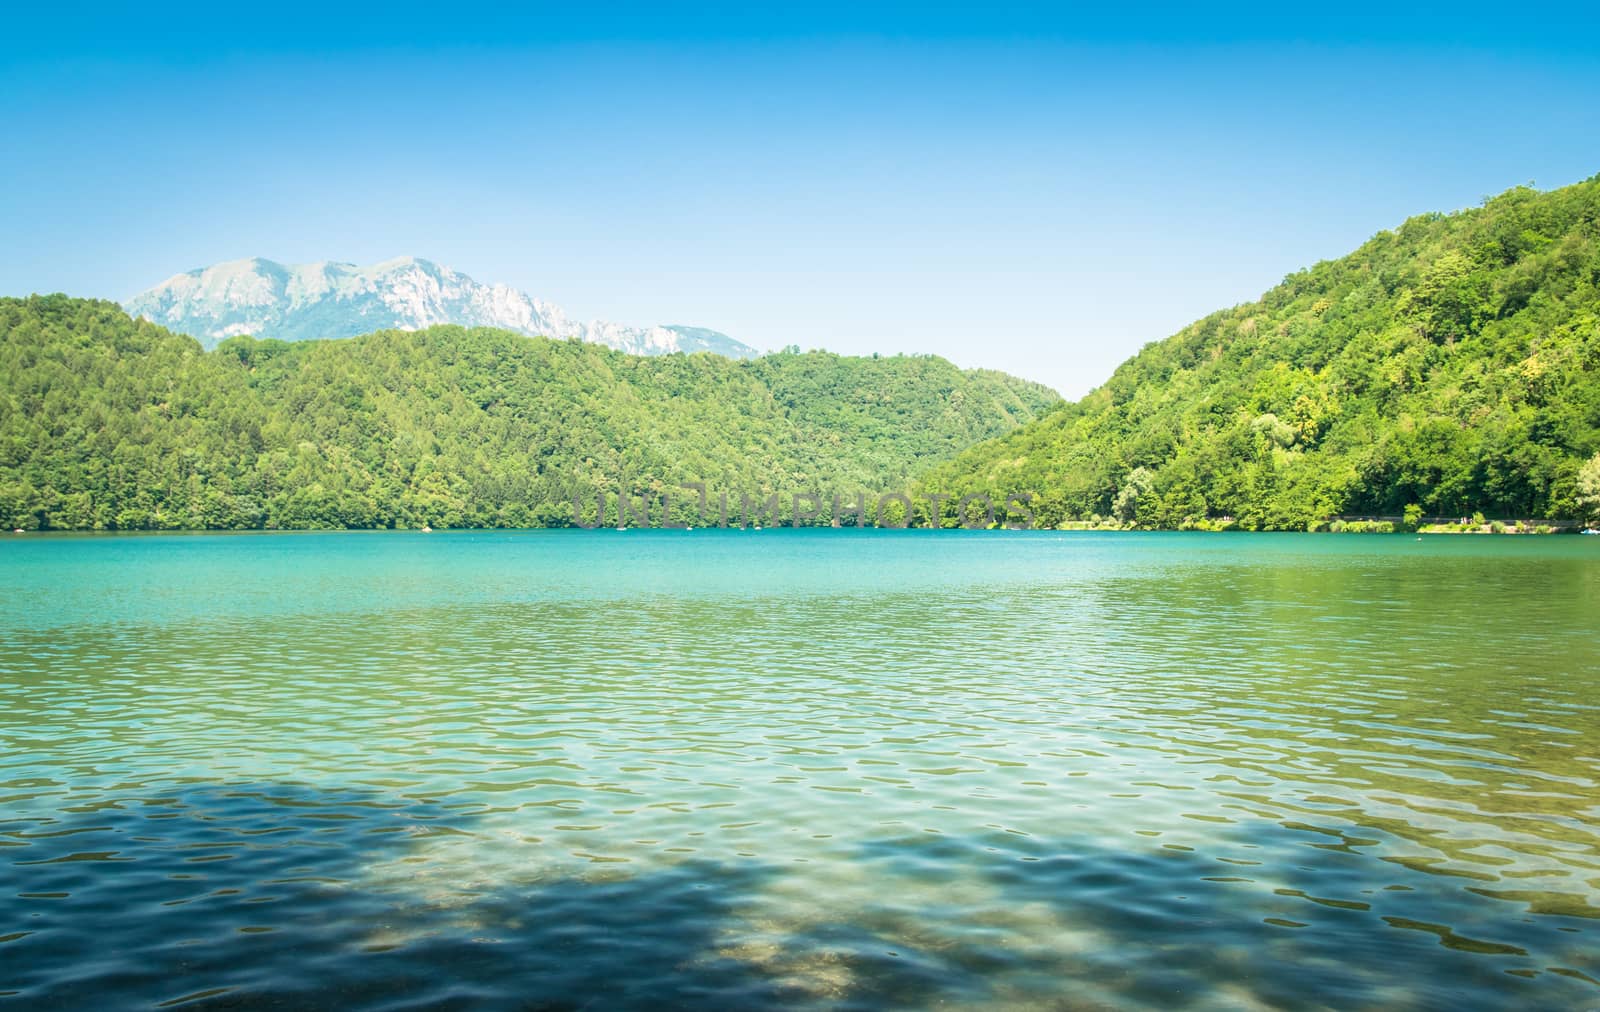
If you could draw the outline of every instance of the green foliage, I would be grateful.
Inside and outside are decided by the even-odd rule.
[[[963,371],[936,357],[849,358],[795,349],[762,360],[736,361],[705,353],[641,359],[577,341],[553,341],[491,330],[438,327],[422,332],[384,331],[349,340],[293,342],[232,338],[208,354],[194,341],[129,317],[112,303],[51,296],[0,300],[0,524],[31,529],[313,528],[546,526],[570,524],[575,497],[592,505],[603,490],[613,521],[617,494],[672,495],[674,516],[691,518],[680,482],[702,482],[731,496],[901,490],[911,476],[973,444],[1032,420],[1060,399],[1045,388],[994,372]]]
[[[1406,530],[1415,531],[1422,523],[1423,511],[1420,505],[1413,503],[1405,506],[1403,513],[1403,526]]]
[[[1390,521],[1377,521],[1355,520],[1350,521],[1334,520],[1324,527],[1317,524],[1317,529],[1324,529],[1333,533],[1353,533],[1362,534],[1375,533],[1388,534],[1395,533],[1397,529],[1396,525]]]
[[[1576,504],[1581,519],[1592,521],[1600,521],[1600,452],[1597,453],[1587,461],[1579,471],[1576,482]]]
[[[1126,523],[1136,519],[1141,498],[1147,501],[1153,486],[1154,473],[1147,468],[1138,467],[1128,474],[1112,505],[1112,513],[1117,519]]]
[[[1583,485],[1579,470],[1600,447],[1600,176],[1548,194],[1519,187],[1458,215],[1422,215],[1375,237],[1350,256],[1295,273],[1255,302],[1212,314],[1164,341],[1147,346],[1090,395],[931,470],[921,489],[952,495],[988,490],[1035,490],[1038,519],[1049,526],[1111,513],[1145,527],[1207,527],[1228,518],[1244,529],[1304,530],[1340,515],[1397,516],[1410,503],[1430,515],[1570,518],[1595,506],[1600,488]]]

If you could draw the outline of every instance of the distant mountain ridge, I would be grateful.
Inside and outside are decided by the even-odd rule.
[[[760,351],[717,331],[687,325],[636,327],[610,322],[573,320],[560,307],[505,285],[484,285],[462,273],[422,258],[402,257],[367,266],[330,262],[287,265],[259,257],[225,262],[175,275],[123,304],[129,313],[199,339],[207,347],[240,334],[291,341],[350,337],[382,329],[417,330],[439,324],[494,327],[529,335],[561,339],[574,338],[642,356],[707,350],[733,358],[755,357]]]

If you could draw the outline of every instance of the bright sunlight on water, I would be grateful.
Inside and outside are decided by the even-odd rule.
[[[0,544],[0,991],[29,1006],[412,1007],[820,1007],[1600,1007],[1600,538],[787,531],[598,531],[16,538]]]

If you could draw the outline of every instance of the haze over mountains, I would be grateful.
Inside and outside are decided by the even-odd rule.
[[[292,341],[351,337],[381,329],[416,330],[439,324],[493,327],[529,335],[559,339],[574,338],[642,356],[706,350],[734,358],[756,357],[760,351],[715,330],[677,325],[637,327],[604,321],[581,321],[570,318],[561,307],[505,285],[484,285],[459,272],[421,258],[401,257],[365,267],[332,262],[286,265],[262,258],[231,261],[179,274],[125,302],[128,312],[199,339],[208,348],[229,337],[243,335]]]

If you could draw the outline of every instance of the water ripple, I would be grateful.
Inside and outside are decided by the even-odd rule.
[[[1571,1007],[1600,1001],[1600,714],[1599,557],[1582,539],[1444,546],[1399,539],[793,534],[587,534],[36,540],[5,552],[0,591],[36,605],[0,627],[0,991],[30,1004],[469,1006],[915,1007]]]

